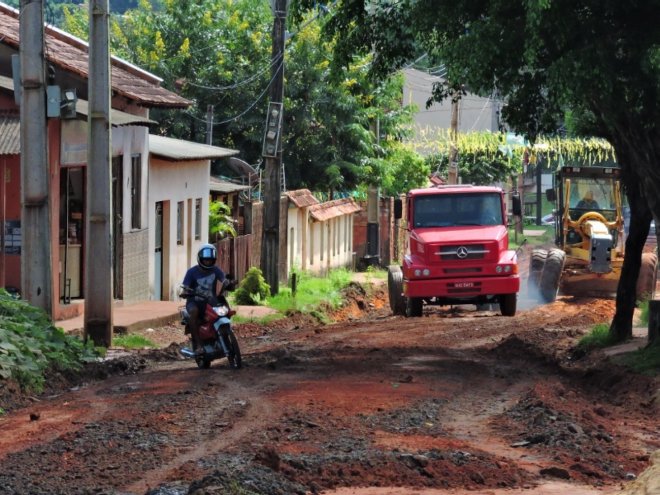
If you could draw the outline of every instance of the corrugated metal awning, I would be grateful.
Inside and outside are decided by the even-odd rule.
[[[240,151],[182,140],[150,134],[149,137],[149,148],[151,154],[161,157],[170,161],[178,161],[199,160],[221,158],[237,155]]]
[[[5,155],[20,154],[20,120],[18,115],[0,115],[0,155]]]
[[[228,193],[241,191],[250,189],[250,186],[238,184],[223,180],[216,177],[211,176],[209,184],[210,191],[214,192],[223,193]]]
[[[310,216],[318,221],[325,221],[339,216],[351,214],[361,210],[358,204],[351,198],[343,198],[315,205],[314,205],[309,208]]]

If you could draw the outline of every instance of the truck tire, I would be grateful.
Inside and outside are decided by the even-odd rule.
[[[421,317],[423,312],[423,298],[406,298],[406,317]]]
[[[388,267],[388,292],[390,307],[394,315],[405,315],[406,311],[406,301],[403,295],[403,275],[400,267],[395,265]]]
[[[655,297],[655,291],[657,280],[657,265],[658,261],[656,253],[647,252],[642,254],[641,264],[636,287],[636,299],[639,301],[650,300]]]
[[[565,252],[560,249],[550,249],[547,254],[540,280],[539,288],[542,302],[550,303],[555,301],[559,290],[559,284],[565,261]]]
[[[541,277],[546,260],[549,252],[546,249],[536,248],[531,252],[530,260],[528,278],[528,287],[531,288],[538,289],[540,284]]]
[[[500,311],[503,316],[511,317],[515,316],[516,312],[517,304],[517,296],[516,292],[511,294],[505,294],[499,296],[499,301]]]

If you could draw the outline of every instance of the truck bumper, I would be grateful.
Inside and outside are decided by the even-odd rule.
[[[463,278],[449,279],[425,279],[403,280],[403,292],[408,297],[412,297],[429,298],[434,297],[462,299],[481,296],[494,295],[517,293],[520,288],[520,279],[518,275],[513,275],[504,277],[492,277],[472,280]]]

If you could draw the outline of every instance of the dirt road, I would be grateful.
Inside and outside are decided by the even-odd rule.
[[[628,374],[611,365],[598,366],[599,360],[571,359],[570,346],[596,322],[607,321],[613,311],[613,302],[565,299],[506,318],[494,312],[477,312],[472,306],[431,310],[421,318],[391,317],[382,290],[367,295],[356,289],[351,303],[337,316],[341,323],[319,327],[292,317],[277,327],[264,328],[247,324],[238,328],[246,367],[232,372],[222,360],[207,370],[198,370],[192,362],[177,359],[175,347],[118,361],[113,367],[125,373],[33,401],[0,417],[0,492],[8,494],[270,494],[321,493],[342,495],[405,494],[574,494],[613,493],[648,467],[650,454],[660,447],[656,409],[650,400],[659,380]]]

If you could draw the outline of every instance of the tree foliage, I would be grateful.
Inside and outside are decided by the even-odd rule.
[[[571,126],[578,131],[607,139],[614,146],[618,162],[622,165],[624,182],[632,214],[629,244],[617,297],[617,310],[612,327],[618,341],[631,336],[634,287],[641,261],[641,249],[651,218],[660,219],[660,33],[657,26],[660,10],[659,0],[641,0],[633,3],[614,0],[546,1],[530,2],[522,0],[345,0],[336,6],[332,20],[325,25],[330,38],[343,33],[334,58],[335,69],[346,68],[356,54],[375,53],[371,74],[379,78],[425,53],[432,62],[445,64],[446,80],[434,88],[434,99],[456,97],[464,88],[483,97],[496,92],[507,100],[501,115],[509,126],[533,139],[543,133],[555,132],[567,111],[571,111]],[[298,15],[315,4],[312,0],[297,0],[293,8]]]
[[[194,101],[193,107],[185,112],[152,110],[152,117],[159,122],[158,132],[198,142],[206,141],[206,114],[209,104],[214,108],[214,144],[239,149],[244,160],[253,164],[260,162],[269,86],[273,69],[271,33],[273,20],[269,3],[262,0],[203,0],[193,3],[164,0],[157,10],[146,0],[140,0],[139,6],[112,20],[112,49],[114,53],[162,77],[164,86]],[[387,160],[391,141],[405,134],[410,121],[410,109],[400,107],[401,77],[387,78],[375,82],[368,78],[369,55],[355,59],[343,78],[330,78],[335,41],[320,39],[322,18],[315,12],[306,16],[298,27],[291,25],[285,48],[285,105],[282,143],[287,187],[329,191],[351,190],[367,178],[373,181],[369,166],[374,160]],[[66,11],[64,29],[83,38],[87,37],[86,10],[73,8]]]

